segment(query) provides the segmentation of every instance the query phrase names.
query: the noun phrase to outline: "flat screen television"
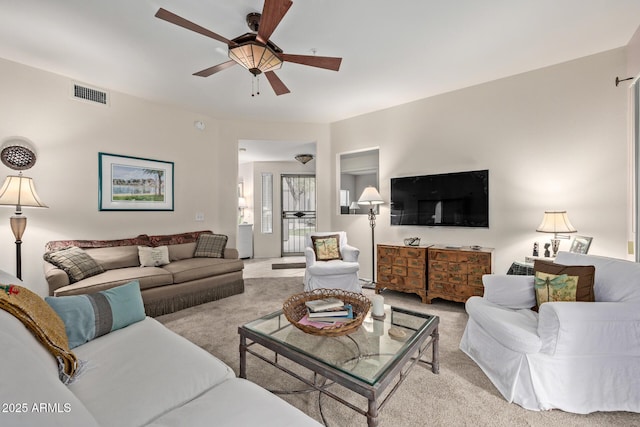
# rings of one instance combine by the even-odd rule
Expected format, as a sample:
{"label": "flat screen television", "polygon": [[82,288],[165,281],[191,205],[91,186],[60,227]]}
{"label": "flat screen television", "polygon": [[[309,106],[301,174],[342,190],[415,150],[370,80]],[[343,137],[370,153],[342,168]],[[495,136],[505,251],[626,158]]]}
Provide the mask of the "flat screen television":
{"label": "flat screen television", "polygon": [[406,177],[391,178],[391,225],[447,226],[452,227],[489,227],[489,170],[484,170]]}

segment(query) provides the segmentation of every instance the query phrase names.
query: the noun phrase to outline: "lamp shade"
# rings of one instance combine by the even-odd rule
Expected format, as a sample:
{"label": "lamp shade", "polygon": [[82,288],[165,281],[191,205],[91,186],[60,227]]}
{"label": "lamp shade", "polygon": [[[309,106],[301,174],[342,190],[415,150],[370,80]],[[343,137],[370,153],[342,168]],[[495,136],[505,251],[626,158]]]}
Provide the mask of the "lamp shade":
{"label": "lamp shade", "polygon": [[360,205],[376,205],[383,204],[384,201],[378,191],[374,186],[367,186],[364,190],[359,199],[357,203]]}
{"label": "lamp shade", "polygon": [[23,176],[21,175],[11,175],[7,176],[0,190],[0,205],[8,205],[15,206],[19,209],[21,207],[47,207],[39,198],[35,189],[35,185],[32,178]]}
{"label": "lamp shade", "polygon": [[354,210],[355,210],[359,209],[359,205],[358,202],[355,201],[350,204],[349,209]]}
{"label": "lamp shade", "polygon": [[248,206],[245,198],[243,197],[239,197],[238,202],[238,207],[241,209],[247,208]]}
{"label": "lamp shade", "polygon": [[249,42],[230,48],[228,52],[229,57],[248,70],[254,75],[278,69],[282,66],[282,61],[270,47],[254,41]]}
{"label": "lamp shade", "polygon": [[566,211],[545,211],[542,222],[535,231],[549,233],[572,233],[577,231],[570,222]]}

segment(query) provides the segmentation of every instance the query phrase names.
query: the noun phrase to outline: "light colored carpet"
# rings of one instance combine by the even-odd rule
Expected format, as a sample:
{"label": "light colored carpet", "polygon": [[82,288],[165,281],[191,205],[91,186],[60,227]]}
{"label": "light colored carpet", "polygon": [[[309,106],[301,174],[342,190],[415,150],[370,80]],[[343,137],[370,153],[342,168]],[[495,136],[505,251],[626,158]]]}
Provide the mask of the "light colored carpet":
{"label": "light colored carpet", "polygon": [[[385,302],[393,305],[440,316],[440,375],[434,375],[427,366],[416,365],[404,382],[382,410],[379,417],[380,425],[389,427],[442,426],[640,426],[640,414],[622,412],[596,413],[585,415],[570,414],[560,411],[533,412],[506,402],[483,373],[458,347],[467,318],[463,304],[434,300],[433,304],[422,304],[418,296],[393,292],[384,292]],[[237,375],[239,367],[239,345],[238,326],[279,309],[286,297],[303,291],[302,278],[280,278],[246,279],[244,293],[156,318],[168,327],[211,353],[232,367]],[[293,390],[306,388],[302,383],[251,355],[247,355],[247,378],[268,389]],[[322,398],[323,411],[329,426],[366,426],[366,418],[326,396]],[[318,406],[318,392],[279,396],[321,422]],[[366,408],[366,401],[337,385],[332,385],[331,390],[342,396],[348,397],[362,408]],[[305,370],[285,360],[288,367],[307,376]],[[365,294],[372,294],[372,290],[365,290]]]}

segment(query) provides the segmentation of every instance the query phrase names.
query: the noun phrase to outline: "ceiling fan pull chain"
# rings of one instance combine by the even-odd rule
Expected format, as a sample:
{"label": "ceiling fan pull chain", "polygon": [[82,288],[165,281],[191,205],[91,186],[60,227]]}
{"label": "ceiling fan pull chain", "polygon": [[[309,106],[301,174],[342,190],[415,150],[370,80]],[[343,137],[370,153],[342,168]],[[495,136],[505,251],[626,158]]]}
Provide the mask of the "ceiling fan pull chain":
{"label": "ceiling fan pull chain", "polygon": [[[256,95],[260,95],[259,82],[259,76],[255,75],[254,74],[252,81],[252,92],[251,96],[253,97]],[[257,86],[257,92],[255,89]]]}

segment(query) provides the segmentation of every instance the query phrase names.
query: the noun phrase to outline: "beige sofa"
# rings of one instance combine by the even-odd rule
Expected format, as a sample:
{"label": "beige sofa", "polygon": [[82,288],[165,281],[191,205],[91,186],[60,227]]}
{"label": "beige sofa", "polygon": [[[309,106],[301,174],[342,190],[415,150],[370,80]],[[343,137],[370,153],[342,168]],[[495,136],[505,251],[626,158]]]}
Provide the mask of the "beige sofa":
{"label": "beige sofa", "polygon": [[[135,280],[139,281],[146,313],[150,316],[157,316],[244,292],[243,261],[238,258],[238,251],[233,248],[224,248],[224,258],[194,257],[197,239],[200,234],[213,232],[206,230],[178,234],[149,236],[144,234],[133,238],[113,240],[71,240],[51,241],[46,244],[47,252],[74,246],[81,248],[103,268],[104,272],[72,283],[71,279],[65,271],[46,261],[44,267],[45,276],[49,286],[49,295],[64,296],[97,292]],[[141,267],[138,252],[138,246],[160,247],[165,245],[169,248],[169,263],[158,267]]]}

